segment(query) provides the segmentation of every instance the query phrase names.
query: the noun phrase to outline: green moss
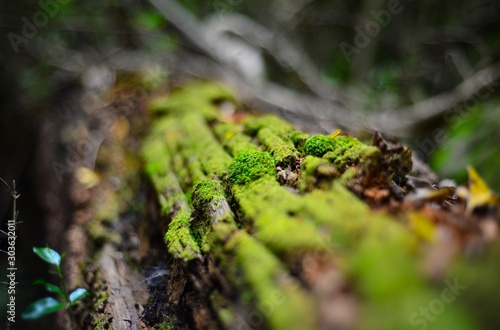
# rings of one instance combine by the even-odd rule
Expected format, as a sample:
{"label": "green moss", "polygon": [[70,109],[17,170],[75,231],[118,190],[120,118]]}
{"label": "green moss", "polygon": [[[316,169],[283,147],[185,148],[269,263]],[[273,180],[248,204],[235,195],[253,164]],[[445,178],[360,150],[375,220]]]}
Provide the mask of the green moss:
{"label": "green moss", "polygon": [[192,196],[192,204],[195,209],[202,209],[207,205],[214,202],[220,201],[225,199],[225,194],[223,189],[219,181],[213,180],[202,180],[195,185],[193,189]]}
{"label": "green moss", "polygon": [[176,116],[182,116],[191,112],[198,112],[203,114],[209,120],[215,120],[219,115],[218,109],[215,103],[222,101],[235,101],[234,96],[230,89],[220,83],[197,81],[186,85],[181,88],[176,90],[167,96],[159,97],[151,101],[149,107],[153,112],[165,115]]}
{"label": "green moss", "polygon": [[253,139],[243,133],[243,128],[239,125],[227,123],[217,123],[214,128],[214,131],[218,139],[227,151],[234,157],[241,151],[253,146],[252,140]]}
{"label": "green moss", "polygon": [[193,221],[190,223],[194,238],[195,236],[203,252],[208,252],[210,249],[210,245],[208,241],[208,236],[216,223],[223,222],[234,224],[234,216],[226,200],[225,194],[220,182],[217,180],[203,180],[195,185],[192,195],[192,201],[195,212]]}
{"label": "green moss", "polygon": [[257,310],[258,315],[263,318],[270,329],[315,329],[315,304],[309,295],[301,289],[300,285],[290,278],[286,269],[274,255],[261,244],[243,231],[237,231],[227,243],[226,248],[235,255],[237,266],[234,271],[233,277],[242,276],[243,283],[248,286]]}
{"label": "green moss", "polygon": [[88,232],[91,239],[95,244],[99,245],[105,242],[109,242],[117,244],[119,243],[121,239],[120,235],[116,232],[112,231],[110,227],[106,227],[102,222],[94,220],[89,223],[87,227]]}
{"label": "green moss", "polygon": [[310,155],[318,157],[322,157],[326,153],[330,151],[334,151],[336,146],[334,139],[329,136],[323,135],[315,135],[306,140],[304,147],[304,151],[306,155]]}
{"label": "green moss", "polygon": [[348,166],[370,161],[370,164],[365,164],[366,167],[377,164],[378,160],[380,159],[381,153],[379,149],[375,147],[366,145],[354,138],[346,137],[336,137],[332,139],[336,148],[324,154],[323,157],[329,160],[334,164],[342,171]]}
{"label": "green moss", "polygon": [[277,134],[273,132],[270,128],[265,127],[260,129],[257,135],[259,141],[266,151],[270,153],[275,160],[278,166],[285,166],[293,164],[298,156],[298,152],[291,146],[281,139]]}
{"label": "green moss", "polygon": [[211,305],[217,316],[219,320],[225,328],[232,329],[236,327],[237,317],[236,311],[234,309],[230,304],[230,302],[226,300],[227,299],[216,290],[214,290],[209,297]]}
{"label": "green moss", "polygon": [[325,237],[319,233],[317,226],[304,214],[304,206],[303,199],[287,190],[274,180],[265,177],[244,186],[234,186],[232,190],[234,197],[238,204],[244,218],[249,220],[253,224],[255,237],[261,241],[272,250],[282,255],[293,255],[302,252],[323,249],[328,245],[325,242]]}
{"label": "green moss", "polygon": [[[209,178],[216,177],[221,178],[225,177],[231,158],[218,142],[213,134],[210,130],[202,116],[198,114],[193,114],[182,117],[181,122],[184,133],[181,143],[182,147],[181,149],[188,165],[191,162],[200,164],[204,172]],[[195,185],[202,178],[198,177],[192,180]]]}
{"label": "green moss", "polygon": [[148,175],[154,174],[159,175],[165,174],[169,170],[171,157],[166,143],[166,135],[173,123],[168,118],[167,120],[163,119],[156,122],[151,129],[142,146],[141,153],[146,165],[145,170]]}
{"label": "green moss", "polygon": [[167,245],[168,251],[172,256],[178,259],[191,260],[197,257],[200,253],[200,249],[190,230],[190,224],[191,212],[187,210],[183,209],[174,218],[169,225],[167,233],[165,235],[165,241]]}
{"label": "green moss", "polygon": [[246,119],[244,123],[247,133],[252,136],[256,136],[259,131],[263,128],[267,128],[284,140],[288,140],[291,133],[295,131],[294,127],[290,123],[283,119],[277,116],[273,115],[262,115],[264,116],[250,118]]}
{"label": "green moss", "polygon": [[290,132],[289,137],[292,142],[297,150],[302,153],[304,149],[305,142],[309,139],[310,135],[300,131],[295,131],[291,133]]}
{"label": "green moss", "polygon": [[302,161],[300,175],[299,188],[301,192],[310,191],[316,188],[325,189],[325,190],[330,188],[334,180],[339,174],[336,168],[331,165],[329,161],[325,159],[312,156],[306,156]]}
{"label": "green moss", "polygon": [[237,184],[245,184],[265,176],[275,176],[275,162],[269,153],[260,151],[256,148],[247,148],[239,153],[229,166],[229,178],[232,183]]}

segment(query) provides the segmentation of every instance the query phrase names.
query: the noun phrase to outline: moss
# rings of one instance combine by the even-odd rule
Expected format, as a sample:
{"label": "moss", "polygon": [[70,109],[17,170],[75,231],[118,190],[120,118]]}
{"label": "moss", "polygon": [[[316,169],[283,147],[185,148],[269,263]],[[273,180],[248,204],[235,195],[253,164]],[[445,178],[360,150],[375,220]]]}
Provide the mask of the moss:
{"label": "moss", "polygon": [[269,153],[260,151],[256,148],[247,148],[239,153],[231,163],[228,172],[230,181],[235,184],[246,184],[265,176],[275,176],[275,162]]}
{"label": "moss", "polygon": [[[188,162],[191,160],[197,159],[201,165],[205,174],[210,178],[215,177],[223,178],[227,173],[227,169],[231,160],[231,158],[218,142],[206,123],[203,117],[198,114],[191,114],[193,115],[184,116],[181,121],[184,132],[185,132],[182,143]],[[193,180],[195,185],[198,180]]]}
{"label": "moss", "polygon": [[211,231],[214,224],[221,222],[234,223],[234,216],[226,200],[225,194],[220,182],[217,180],[203,180],[195,185],[192,195],[192,201],[195,212],[194,213],[194,218],[191,224],[193,235],[197,240],[203,252],[208,252],[210,249],[210,245],[208,241],[208,236]]}
{"label": "moss", "polygon": [[277,116],[273,115],[265,115],[258,117],[251,117],[245,120],[244,124],[246,129],[246,133],[252,136],[256,136],[262,128],[266,128],[270,129],[273,133],[277,134],[281,139],[288,140],[291,133],[295,131],[294,127],[290,123],[283,119]]}
{"label": "moss", "polygon": [[[315,329],[315,305],[310,296],[302,290],[299,284],[289,277],[287,270],[274,255],[261,244],[243,231],[237,231],[230,239],[225,248],[235,255],[237,266],[232,277],[242,277],[243,283],[248,286],[256,307],[258,315],[264,319],[269,329]],[[257,326],[262,327],[263,323]],[[246,293],[242,293],[243,298]]]}
{"label": "moss", "polygon": [[278,166],[285,166],[290,165],[294,163],[298,154],[295,148],[286,143],[275,133],[269,128],[265,127],[260,129],[257,135],[259,141],[266,151],[270,153],[275,160]]}
{"label": "moss", "polygon": [[166,321],[162,322],[162,323],[158,325],[157,329],[160,330],[171,330],[172,328],[170,323],[171,322]]}
{"label": "moss", "polygon": [[261,241],[272,250],[280,254],[289,256],[302,252],[320,249],[324,249],[326,245],[324,236],[320,234],[317,227],[304,213],[304,204],[301,197],[292,193],[281,186],[274,180],[264,177],[245,186],[233,186],[233,192],[234,198],[238,203],[244,217],[253,223],[255,237]]}
{"label": "moss", "polygon": [[225,194],[223,189],[219,181],[213,180],[202,180],[195,185],[193,189],[192,198],[192,204],[195,209],[203,209],[207,205],[211,203],[219,201],[225,199]]}
{"label": "moss", "polygon": [[318,157],[322,157],[326,153],[330,151],[334,151],[336,146],[334,139],[329,136],[323,135],[315,135],[306,140],[304,144],[304,151],[306,155],[310,155]]}
{"label": "moss", "polygon": [[96,221],[95,219],[89,223],[87,227],[88,232],[91,239],[95,244],[99,245],[105,242],[109,242],[117,244],[120,243],[121,239],[120,235],[116,232],[114,232],[109,228],[105,226],[102,222]]}
{"label": "moss", "polygon": [[97,318],[94,318],[93,322],[94,330],[109,329],[113,330],[114,328],[112,323],[109,322],[113,320],[108,316],[110,315],[104,314],[104,315]]}
{"label": "moss", "polygon": [[330,188],[335,178],[338,177],[338,172],[336,168],[331,165],[329,161],[325,159],[312,156],[306,156],[302,161],[300,175],[299,188],[301,192],[311,191],[315,188],[325,189],[325,190]]}
{"label": "moss", "polygon": [[151,111],[160,114],[174,116],[181,116],[191,112],[198,112],[203,114],[209,120],[215,120],[219,115],[218,109],[215,103],[222,101],[235,101],[235,97],[230,89],[224,85],[212,82],[195,81],[176,90],[167,96],[159,97],[151,101],[149,107]]}
{"label": "moss", "polygon": [[236,311],[234,309],[226,299],[225,297],[215,290],[211,293],[209,297],[211,305],[217,316],[219,320],[225,328],[229,329],[233,329],[236,327],[237,317]]}
{"label": "moss", "polygon": [[310,135],[300,131],[294,131],[289,134],[289,137],[292,142],[297,150],[301,153],[304,151],[304,146],[306,141],[309,139]]}
{"label": "moss", "polygon": [[335,146],[334,150],[326,152],[323,156],[324,158],[328,159],[342,171],[344,170],[346,166],[363,163],[370,161],[370,164],[365,164],[366,167],[377,164],[379,159],[380,159],[381,153],[379,149],[375,147],[366,145],[354,138],[346,137],[336,137],[332,139]]}
{"label": "moss", "polygon": [[190,224],[191,212],[187,210],[183,209],[176,216],[169,225],[167,233],[165,235],[165,241],[167,245],[168,251],[172,256],[178,259],[191,260],[197,257],[200,253],[200,249],[190,230]]}
{"label": "moss", "polygon": [[227,123],[217,123],[214,127],[214,131],[218,139],[227,151],[234,157],[241,151],[245,150],[246,148],[254,146],[251,138],[243,133],[243,128],[239,125]]}

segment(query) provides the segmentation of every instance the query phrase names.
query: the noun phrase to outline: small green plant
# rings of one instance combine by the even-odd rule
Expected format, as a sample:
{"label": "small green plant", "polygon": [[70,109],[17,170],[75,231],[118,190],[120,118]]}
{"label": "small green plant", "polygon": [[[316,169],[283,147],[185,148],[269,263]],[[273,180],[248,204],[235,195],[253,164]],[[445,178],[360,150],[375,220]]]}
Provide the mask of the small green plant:
{"label": "small green plant", "polygon": [[60,268],[61,261],[64,257],[64,253],[62,257],[58,252],[48,247],[40,248],[34,247],[33,250],[41,259],[48,263],[56,266],[56,273],[59,278],[61,283],[61,287],[47,282],[42,279],[37,280],[32,284],[41,285],[50,293],[55,293],[59,296],[59,300],[52,297],[47,297],[36,301],[28,306],[22,314],[22,319],[37,319],[44,315],[56,312],[64,308],[68,310],[78,301],[82,299],[86,295],[90,295],[86,289],[78,288],[69,294],[66,289],[63,275]]}

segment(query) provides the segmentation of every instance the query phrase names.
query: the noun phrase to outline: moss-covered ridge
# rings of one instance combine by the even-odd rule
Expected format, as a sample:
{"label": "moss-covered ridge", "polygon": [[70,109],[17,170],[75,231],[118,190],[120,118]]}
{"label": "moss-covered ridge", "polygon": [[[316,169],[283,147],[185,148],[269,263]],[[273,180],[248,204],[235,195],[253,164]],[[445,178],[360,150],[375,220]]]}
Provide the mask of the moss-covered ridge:
{"label": "moss-covered ridge", "polygon": [[[412,233],[390,216],[375,213],[343,186],[347,177],[354,177],[365,170],[377,167],[381,160],[379,148],[363,144],[353,137],[316,135],[311,137],[294,129],[289,123],[275,116],[249,117],[240,122],[233,122],[219,115],[217,105],[220,101],[236,99],[223,86],[209,83],[192,84],[151,102],[151,108],[157,116],[143,148],[145,170],[153,185],[164,217],[167,249],[173,258],[192,264],[206,257],[218,265],[218,272],[237,293],[236,297],[220,287],[209,295],[215,299],[209,301],[219,321],[231,328],[238,317],[236,310],[222,309],[225,299],[236,299],[250,313],[258,311],[264,325],[272,329],[312,329],[319,320],[311,316],[322,301],[317,293],[309,292],[305,283],[307,269],[296,269],[297,261],[313,257],[320,251],[346,274],[362,302],[360,309],[364,316],[363,328],[371,328],[370,322],[377,319],[380,313],[386,314],[385,329],[401,329],[407,326],[409,312],[423,304],[435,294],[419,271],[416,255],[417,240]],[[300,178],[296,186],[282,186],[277,179],[277,166],[289,171],[300,171]],[[269,314],[270,291],[283,298],[273,304],[274,312]],[[398,316],[391,312],[398,306],[404,306]],[[455,313],[456,309],[450,306],[449,310]]]}

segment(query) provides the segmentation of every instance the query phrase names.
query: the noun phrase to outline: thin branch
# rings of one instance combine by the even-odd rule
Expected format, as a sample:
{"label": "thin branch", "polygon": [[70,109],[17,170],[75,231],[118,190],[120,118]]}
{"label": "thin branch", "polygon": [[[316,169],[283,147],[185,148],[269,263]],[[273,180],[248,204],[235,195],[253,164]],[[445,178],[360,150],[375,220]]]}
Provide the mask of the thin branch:
{"label": "thin branch", "polygon": [[489,96],[494,89],[495,82],[500,79],[500,61],[499,61],[472,74],[453,89],[447,92],[442,93],[419,102],[413,105],[371,116],[369,120],[375,129],[385,132],[391,133],[398,136],[408,136],[411,132],[413,127],[419,124],[440,116],[445,116],[447,111],[451,110],[458,105],[463,103],[476,97],[480,100],[484,100],[484,95],[479,93],[486,88],[490,89]]}

